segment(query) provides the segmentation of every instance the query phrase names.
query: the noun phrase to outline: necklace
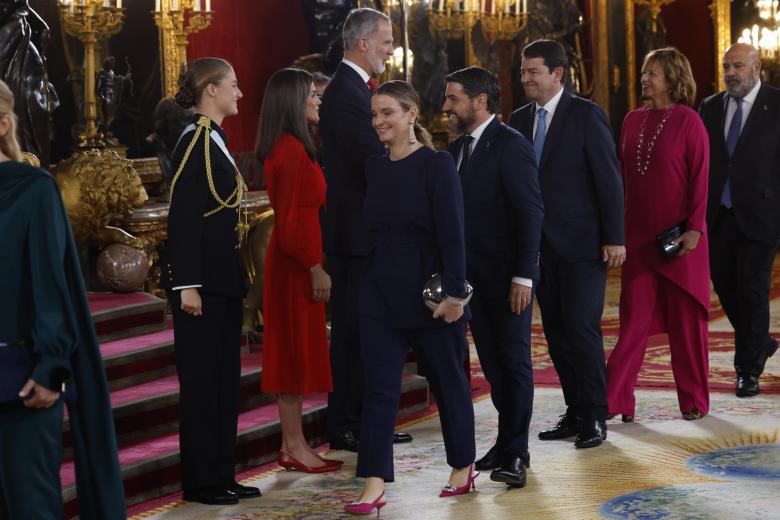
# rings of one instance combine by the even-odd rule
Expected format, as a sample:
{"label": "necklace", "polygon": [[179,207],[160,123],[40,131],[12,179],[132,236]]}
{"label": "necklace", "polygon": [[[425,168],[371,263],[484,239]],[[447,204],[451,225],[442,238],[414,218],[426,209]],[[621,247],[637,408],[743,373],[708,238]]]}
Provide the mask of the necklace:
{"label": "necklace", "polygon": [[649,165],[656,142],[672,112],[674,105],[666,109],[662,119],[657,125],[655,133],[648,142],[644,162],[642,159],[642,149],[645,139],[646,124],[650,111],[649,107],[646,108],[644,117],[641,123],[639,136],[638,138],[636,152],[637,170],[640,175],[645,175],[648,169]]}

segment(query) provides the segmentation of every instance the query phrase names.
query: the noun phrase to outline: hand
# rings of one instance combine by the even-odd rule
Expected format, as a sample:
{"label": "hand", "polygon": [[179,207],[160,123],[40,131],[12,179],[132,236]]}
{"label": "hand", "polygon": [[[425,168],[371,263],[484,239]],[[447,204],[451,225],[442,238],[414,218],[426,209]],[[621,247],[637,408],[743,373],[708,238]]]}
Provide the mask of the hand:
{"label": "hand", "polygon": [[531,296],[532,288],[521,284],[511,283],[508,301],[509,301],[511,310],[514,314],[521,314],[531,302]]}
{"label": "hand", "polygon": [[196,316],[202,316],[202,301],[197,288],[187,288],[181,290],[181,309],[186,313]]}
{"label": "hand", "polygon": [[19,397],[23,399],[23,403],[25,407],[39,409],[44,408],[48,408],[55,404],[59,398],[60,394],[42,386],[37,383],[33,379],[29,379],[19,393]]}
{"label": "hand", "polygon": [[701,232],[693,230],[689,230],[685,232],[679,237],[671,242],[674,243],[680,243],[682,248],[678,251],[677,256],[682,256],[687,254],[696,248],[698,244],[701,234]]}
{"label": "hand", "polygon": [[464,312],[464,306],[450,303],[446,297],[437,307],[432,316],[436,319],[442,319],[447,323],[452,323],[460,319]]}
{"label": "hand", "polygon": [[602,245],[602,261],[606,263],[608,269],[619,267],[623,264],[626,258],[626,250],[625,246],[619,245]]}
{"label": "hand", "polygon": [[330,293],[332,286],[331,278],[330,277],[320,264],[317,264],[310,269],[313,292],[313,301],[323,303],[328,301],[330,297]]}

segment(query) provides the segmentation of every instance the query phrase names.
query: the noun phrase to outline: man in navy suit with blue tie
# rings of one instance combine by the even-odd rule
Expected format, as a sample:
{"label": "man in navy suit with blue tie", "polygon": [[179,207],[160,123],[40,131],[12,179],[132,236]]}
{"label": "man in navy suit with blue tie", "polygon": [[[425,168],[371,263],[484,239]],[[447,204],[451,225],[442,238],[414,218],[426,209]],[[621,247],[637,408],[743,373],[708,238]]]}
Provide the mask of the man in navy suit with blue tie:
{"label": "man in navy suit with blue tie", "polygon": [[541,253],[541,277],[537,292],[549,353],[559,377],[567,409],[555,427],[539,434],[540,440],[553,440],[576,436],[575,447],[580,448],[598,447],[606,437],[607,402],[606,389],[606,368],[600,322],[603,311],[607,269],[620,266],[625,259],[623,190],[613,137],[605,113],[595,103],[568,93],[564,87],[567,62],[565,51],[559,43],[551,40],[538,40],[523,48],[522,79],[526,95],[534,101],[512,113],[508,124],[533,141],[545,208]]}
{"label": "man in navy suit with blue tie", "polygon": [[483,371],[491,386],[491,398],[499,414],[497,443],[475,465],[478,470],[492,470],[491,479],[515,487],[526,486],[526,468],[529,464],[528,434],[533,402],[533,381],[530,338],[533,286],[538,277],[538,260],[543,214],[543,207],[533,150],[527,139],[498,120],[495,114],[499,110],[500,88],[493,73],[478,67],[469,67],[448,75],[443,110],[449,115],[451,128],[461,134],[449,147],[458,167],[463,188],[467,269],[467,277],[474,287],[474,295],[470,304],[472,315],[470,325]]}
{"label": "man in navy suit with blue tie", "polygon": [[[326,204],[323,219],[323,239],[329,272],[333,282],[331,302],[331,340],[330,351],[334,390],[328,397],[328,435],[332,448],[358,452],[361,404],[363,399],[363,374],[361,369],[357,312],[358,293],[364,272],[364,265],[371,246],[369,232],[363,216],[363,206],[366,192],[365,163],[370,158],[386,152],[371,124],[371,97],[376,85],[371,75],[384,73],[386,60],[393,55],[392,23],[386,15],[370,8],[353,9],[346,19],[342,31],[345,54],[325,92],[319,112],[322,143],[321,157],[327,182]],[[409,442],[410,435],[396,433],[395,442]]]}
{"label": "man in navy suit with blue tie", "polygon": [[710,169],[707,214],[711,276],[714,288],[726,314],[735,331],[736,397],[750,397],[759,394],[759,379],[767,360],[778,350],[778,343],[769,333],[769,293],[772,282],[772,269],[780,239],[780,115],[780,90],[763,83],[760,76],[761,64],[757,49],[750,45],[737,43],[727,49],[722,62],[726,90],[703,100],[699,113],[710,137]]}

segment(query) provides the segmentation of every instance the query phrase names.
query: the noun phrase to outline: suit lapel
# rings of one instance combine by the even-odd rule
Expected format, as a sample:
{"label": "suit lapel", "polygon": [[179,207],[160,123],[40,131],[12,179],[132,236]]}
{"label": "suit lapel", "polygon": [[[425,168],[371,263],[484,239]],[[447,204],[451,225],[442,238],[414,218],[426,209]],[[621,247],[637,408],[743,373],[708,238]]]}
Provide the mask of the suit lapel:
{"label": "suit lapel", "polygon": [[536,104],[535,102],[528,105],[527,109],[524,109],[523,114],[524,117],[521,118],[521,122],[522,126],[519,130],[528,141],[532,143],[533,141],[533,127],[536,114]]}
{"label": "suit lapel", "polygon": [[[480,167],[487,158],[486,155],[489,151],[492,145],[492,141],[496,136],[499,130],[501,124],[498,117],[494,117],[493,121],[485,128],[469,158],[463,177],[462,182],[464,189],[477,178]],[[460,152],[460,146],[456,149]],[[460,140],[462,143],[462,136]]]}
{"label": "suit lapel", "polygon": [[552,121],[545,137],[541,160],[539,163],[539,170],[541,171],[556,145],[559,138],[565,125],[565,118],[571,102],[571,94],[564,90],[555,110]]}
{"label": "suit lapel", "polygon": [[740,134],[733,154],[736,155],[746,142],[750,142],[750,135],[754,133],[756,128],[760,126],[760,122],[764,119],[766,111],[767,98],[765,85],[762,83],[747,120]]}

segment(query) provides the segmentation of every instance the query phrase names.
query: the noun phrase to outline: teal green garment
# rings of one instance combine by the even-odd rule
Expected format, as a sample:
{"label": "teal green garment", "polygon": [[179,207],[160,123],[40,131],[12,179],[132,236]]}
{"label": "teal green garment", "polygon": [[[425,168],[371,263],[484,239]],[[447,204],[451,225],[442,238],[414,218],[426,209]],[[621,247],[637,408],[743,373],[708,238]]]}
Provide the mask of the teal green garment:
{"label": "teal green garment", "polygon": [[76,247],[58,188],[52,176],[43,170],[15,162],[0,163],[0,269],[4,287],[0,301],[0,342],[31,340],[36,353],[37,363],[32,376],[40,385],[49,386],[51,371],[69,360],[78,400],[68,405],[74,452],[80,518],[84,520],[109,520],[126,518],[123,488],[107,382],[98,342],[88,305]]}

